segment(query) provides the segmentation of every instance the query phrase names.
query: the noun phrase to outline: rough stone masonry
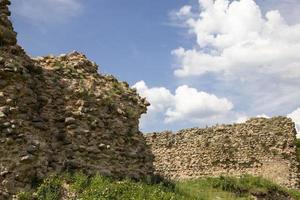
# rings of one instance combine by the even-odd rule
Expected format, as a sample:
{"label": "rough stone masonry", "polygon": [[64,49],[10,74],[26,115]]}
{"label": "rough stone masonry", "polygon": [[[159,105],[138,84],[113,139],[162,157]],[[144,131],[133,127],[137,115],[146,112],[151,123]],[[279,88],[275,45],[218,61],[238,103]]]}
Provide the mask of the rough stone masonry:
{"label": "rough stone masonry", "polygon": [[27,191],[40,180],[54,173],[59,173],[68,169],[73,170],[83,170],[87,173],[98,173],[119,178],[128,177],[136,179],[141,179],[153,174],[153,156],[148,147],[142,134],[138,128],[138,121],[141,114],[146,112],[147,102],[138,96],[135,90],[129,88],[127,82],[120,82],[112,76],[98,74],[96,64],[90,61],[82,54],[74,52],[56,57],[49,56],[33,59],[28,56],[20,46],[16,45],[16,34],[8,18],[10,14],[8,10],[9,0],[0,0],[0,199],[11,199],[13,195],[21,191]]}
{"label": "rough stone masonry", "polygon": [[170,132],[154,133],[146,135],[147,143],[150,145],[155,158],[154,164],[156,173],[168,178],[177,180],[195,178],[206,176],[218,176],[222,175],[237,176],[247,174],[264,177],[284,186],[291,188],[299,188],[299,173],[298,169],[299,165],[296,154],[296,133],[295,126],[291,119],[283,117],[276,117],[271,119],[259,118],[249,119],[246,123],[240,124],[215,126],[210,128],[202,129],[197,128],[182,130],[175,134]]}
{"label": "rough stone masonry", "polygon": [[245,173],[264,176],[280,184],[292,188],[299,187],[298,166],[296,156],[295,137],[296,133],[294,125],[290,119],[281,117],[269,119],[253,119],[243,124],[220,126],[204,129],[190,129],[179,131],[176,135],[169,132],[164,133],[147,135],[146,140],[138,129],[138,121],[142,113],[146,113],[147,101],[139,97],[135,90],[130,89],[126,82],[120,82],[111,76],[97,74],[97,65],[78,52],[73,52],[65,55],[40,57],[33,59],[28,56],[21,47],[16,44],[16,34],[9,19],[8,0],[0,0],[0,200],[11,199],[13,195],[20,191],[29,190],[40,180],[54,173],[59,173],[68,169],[73,170],[83,170],[87,173],[100,173],[104,175],[116,177],[130,177],[136,179],[144,178],[153,175],[153,153],[155,157],[154,167],[157,173],[171,179],[181,179],[205,176],[215,176],[223,174],[237,176]]}

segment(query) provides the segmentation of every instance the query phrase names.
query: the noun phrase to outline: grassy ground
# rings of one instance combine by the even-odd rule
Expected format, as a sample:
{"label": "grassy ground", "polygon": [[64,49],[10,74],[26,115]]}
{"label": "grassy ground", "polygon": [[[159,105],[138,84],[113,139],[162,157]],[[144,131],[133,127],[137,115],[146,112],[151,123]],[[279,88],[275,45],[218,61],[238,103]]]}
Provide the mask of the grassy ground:
{"label": "grassy ground", "polygon": [[[248,200],[252,199],[251,194],[260,192],[265,193],[270,191],[288,194],[296,200],[300,200],[300,191],[286,189],[259,177],[254,177],[246,175],[240,178],[225,177],[211,178],[205,178],[166,184],[159,184],[153,185],[140,182],[136,182],[128,180],[118,181],[103,177],[99,175],[89,177],[81,173],[76,173],[72,175],[68,174],[61,176],[55,176],[47,179],[37,187],[35,192],[31,193],[21,193],[17,196],[19,200],[99,200]],[[300,162],[300,139],[298,139],[296,144],[297,148],[297,157]]]}
{"label": "grassy ground", "polygon": [[26,193],[20,193],[18,196],[20,200],[30,200],[34,199],[41,200],[58,200],[64,198],[64,199],[77,200],[251,200],[251,193],[258,192],[276,191],[289,193],[294,199],[300,199],[300,192],[284,189],[275,184],[261,178],[249,176],[244,176],[240,178],[223,177],[215,178],[205,178],[194,180],[175,183],[151,185],[139,182],[134,182],[129,180],[117,181],[97,175],[92,177],[88,177],[80,173],[72,175],[66,175],[58,177],[54,177],[47,179],[39,186],[34,194]]}

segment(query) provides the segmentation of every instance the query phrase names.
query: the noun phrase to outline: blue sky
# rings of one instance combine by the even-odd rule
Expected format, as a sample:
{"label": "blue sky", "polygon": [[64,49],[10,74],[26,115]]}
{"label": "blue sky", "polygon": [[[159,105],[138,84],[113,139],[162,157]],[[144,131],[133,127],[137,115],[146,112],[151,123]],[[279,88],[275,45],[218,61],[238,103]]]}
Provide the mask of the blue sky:
{"label": "blue sky", "polygon": [[238,1],[216,0],[174,0],[170,1],[148,0],[14,0],[11,8],[13,12],[12,18],[17,32],[19,42],[31,56],[66,53],[75,50],[85,53],[92,60],[100,65],[100,73],[108,73],[128,82],[152,104],[147,115],[144,115],[141,121],[141,128],[144,132],[168,129],[175,130],[196,126],[201,127],[218,123],[244,122],[248,117],[261,116],[266,117],[278,115],[287,115],[293,118],[300,128],[300,81],[300,58],[297,53],[300,49],[300,4],[298,0],[242,0]]}
{"label": "blue sky", "polygon": [[[182,44],[187,45],[189,41],[186,41],[182,36],[179,29],[172,25],[168,14],[173,10],[178,9],[189,1],[178,0],[170,1],[124,0],[87,0],[85,1],[74,1],[80,3],[80,9],[74,9],[73,12],[79,12],[74,16],[65,16],[62,13],[60,17],[68,18],[63,20],[59,18],[51,16],[51,11],[44,7],[48,21],[40,20],[33,17],[25,17],[15,14],[13,18],[18,35],[19,43],[33,56],[65,53],[75,49],[83,52],[91,59],[97,62],[100,66],[100,71],[118,76],[120,79],[125,80],[132,84],[140,80],[147,80],[152,85],[165,85],[173,78],[172,73],[172,61],[171,50]],[[53,3],[53,10],[60,3]],[[18,5],[12,7],[18,10]],[[32,0],[33,4],[37,2]]]}

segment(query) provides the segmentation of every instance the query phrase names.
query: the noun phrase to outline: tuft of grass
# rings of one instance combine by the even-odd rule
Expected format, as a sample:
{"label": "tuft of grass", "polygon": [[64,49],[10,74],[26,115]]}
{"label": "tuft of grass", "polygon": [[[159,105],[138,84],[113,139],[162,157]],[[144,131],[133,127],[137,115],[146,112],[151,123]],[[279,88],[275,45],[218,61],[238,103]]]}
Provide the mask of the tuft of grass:
{"label": "tuft of grass", "polygon": [[37,199],[40,200],[59,200],[61,196],[62,186],[62,181],[59,177],[55,176],[45,179],[41,186],[38,187],[36,194]]}
{"label": "tuft of grass", "polygon": [[33,198],[32,194],[28,192],[22,192],[18,194],[17,197],[18,200],[32,200]]}
{"label": "tuft of grass", "polygon": [[63,179],[69,184],[70,184],[72,190],[78,193],[80,193],[84,191],[84,189],[86,189],[90,183],[90,177],[89,177],[82,172],[77,172],[73,174],[68,173],[64,175]]}

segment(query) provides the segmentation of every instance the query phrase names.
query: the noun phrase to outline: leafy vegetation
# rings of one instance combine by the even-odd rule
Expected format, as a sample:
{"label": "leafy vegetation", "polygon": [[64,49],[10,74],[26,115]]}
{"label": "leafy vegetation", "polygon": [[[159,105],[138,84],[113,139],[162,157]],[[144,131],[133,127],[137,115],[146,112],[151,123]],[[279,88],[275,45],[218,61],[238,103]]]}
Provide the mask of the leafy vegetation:
{"label": "leafy vegetation", "polygon": [[[39,186],[34,194],[25,193],[21,193],[17,196],[21,200],[30,200],[34,199],[41,200],[57,200],[64,196],[64,199],[79,200],[165,200],[213,200],[217,199],[224,200],[250,200],[253,193],[262,192],[275,191],[281,193],[286,193],[295,199],[300,199],[300,192],[298,191],[285,189],[271,182],[261,178],[246,175],[240,178],[225,177],[211,178],[204,178],[180,182],[168,185],[162,183],[153,185],[140,182],[136,182],[129,180],[115,180],[98,175],[89,177],[81,173],[77,173],[72,175],[68,174],[59,177],[55,176],[47,179]],[[66,197],[66,189],[68,194]]]}

